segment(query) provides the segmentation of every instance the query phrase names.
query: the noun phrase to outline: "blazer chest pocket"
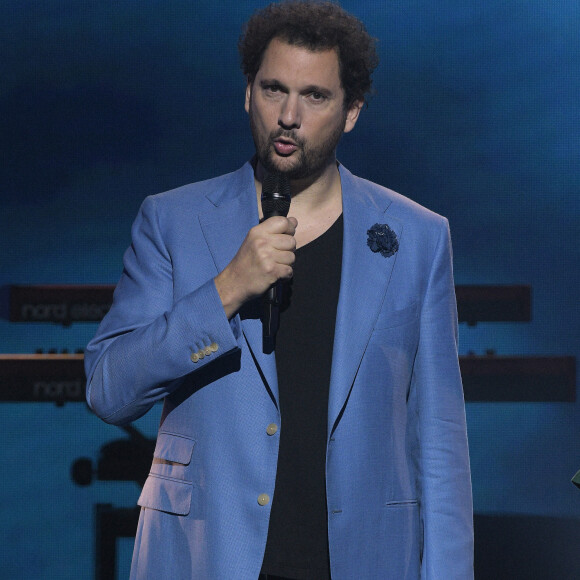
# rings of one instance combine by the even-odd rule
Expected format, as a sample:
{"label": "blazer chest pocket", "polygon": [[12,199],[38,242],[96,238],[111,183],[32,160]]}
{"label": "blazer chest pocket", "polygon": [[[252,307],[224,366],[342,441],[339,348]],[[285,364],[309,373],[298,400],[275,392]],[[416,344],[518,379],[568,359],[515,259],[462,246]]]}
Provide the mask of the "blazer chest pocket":
{"label": "blazer chest pocket", "polygon": [[380,312],[375,325],[375,330],[379,330],[397,327],[417,321],[418,317],[419,305],[417,301],[416,301],[402,309],[391,309],[388,305],[384,305]]}
{"label": "blazer chest pocket", "polygon": [[137,505],[180,515],[185,515],[189,513],[193,488],[193,484],[191,479],[190,466],[195,443],[193,439],[176,434],[165,432],[159,432],[150,473],[146,481]]}

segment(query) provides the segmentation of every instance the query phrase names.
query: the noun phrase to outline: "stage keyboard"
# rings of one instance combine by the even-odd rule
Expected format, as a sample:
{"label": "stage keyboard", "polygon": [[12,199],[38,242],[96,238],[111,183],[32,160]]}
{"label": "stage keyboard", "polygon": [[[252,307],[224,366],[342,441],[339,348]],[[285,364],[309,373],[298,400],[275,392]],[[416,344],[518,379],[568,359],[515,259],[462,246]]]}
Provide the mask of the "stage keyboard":
{"label": "stage keyboard", "polygon": [[58,404],[62,404],[66,402],[85,402],[85,387],[84,354],[0,354],[0,401],[7,402],[52,402]]}
{"label": "stage keyboard", "polygon": [[[574,357],[521,357],[488,355],[484,356],[460,356],[460,364],[466,402],[574,402],[576,389],[576,365]],[[49,402],[60,404],[67,402],[85,402],[85,377],[82,354],[2,354],[0,358],[0,402]]]}
{"label": "stage keyboard", "polygon": [[[113,299],[114,285],[11,285],[0,287],[0,318],[7,318],[10,322],[27,323],[55,323],[67,326],[73,323],[86,322],[99,322],[109,310]],[[456,293],[459,322],[466,322],[469,326],[482,322],[529,322],[531,318],[531,288],[527,285],[456,285]]]}

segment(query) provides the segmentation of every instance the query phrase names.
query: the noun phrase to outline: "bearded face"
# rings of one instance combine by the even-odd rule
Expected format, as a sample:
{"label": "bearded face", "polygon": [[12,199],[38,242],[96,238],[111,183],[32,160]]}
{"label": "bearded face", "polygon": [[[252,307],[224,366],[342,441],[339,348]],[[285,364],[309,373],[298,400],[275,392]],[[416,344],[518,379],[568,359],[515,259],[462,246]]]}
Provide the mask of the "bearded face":
{"label": "bearded face", "polygon": [[250,125],[258,159],[266,170],[286,173],[293,180],[308,178],[321,173],[328,167],[335,164],[335,151],[343,133],[351,130],[356,122],[361,104],[355,103],[350,109],[344,107],[344,91],[340,82],[338,53],[333,49],[314,51],[274,38],[264,53],[262,63],[256,76],[246,89],[246,108],[250,118]]}

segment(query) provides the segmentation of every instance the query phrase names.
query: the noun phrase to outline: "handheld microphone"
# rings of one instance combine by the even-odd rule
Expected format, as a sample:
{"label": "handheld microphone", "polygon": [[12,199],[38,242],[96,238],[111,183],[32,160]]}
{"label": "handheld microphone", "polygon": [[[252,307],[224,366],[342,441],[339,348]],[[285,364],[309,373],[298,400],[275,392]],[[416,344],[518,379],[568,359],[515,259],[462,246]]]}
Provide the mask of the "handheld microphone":
{"label": "handheld microphone", "polygon": [[[265,220],[274,216],[287,216],[291,204],[290,183],[288,178],[285,174],[279,173],[270,173],[265,178],[262,185],[261,203],[263,216]],[[282,298],[282,285],[280,280],[271,286],[264,296],[263,327],[263,338],[272,340],[275,336],[279,325],[279,308]]]}
{"label": "handheld microphone", "polygon": [[262,186],[261,203],[264,220],[274,216],[281,216],[286,217],[288,213],[291,204],[290,183],[288,178],[285,174],[279,173],[268,173],[265,178]]}

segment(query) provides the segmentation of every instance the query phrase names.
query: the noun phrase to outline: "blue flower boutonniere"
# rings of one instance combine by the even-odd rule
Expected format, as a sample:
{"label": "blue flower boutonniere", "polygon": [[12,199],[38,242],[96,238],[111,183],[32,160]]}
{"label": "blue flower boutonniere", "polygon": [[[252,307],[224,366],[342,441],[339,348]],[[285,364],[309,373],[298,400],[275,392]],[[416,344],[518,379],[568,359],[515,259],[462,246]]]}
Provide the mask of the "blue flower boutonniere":
{"label": "blue flower boutonniere", "polygon": [[372,252],[379,253],[386,258],[393,256],[399,250],[399,243],[395,232],[386,224],[380,224],[376,223],[367,232],[368,236],[367,243]]}

